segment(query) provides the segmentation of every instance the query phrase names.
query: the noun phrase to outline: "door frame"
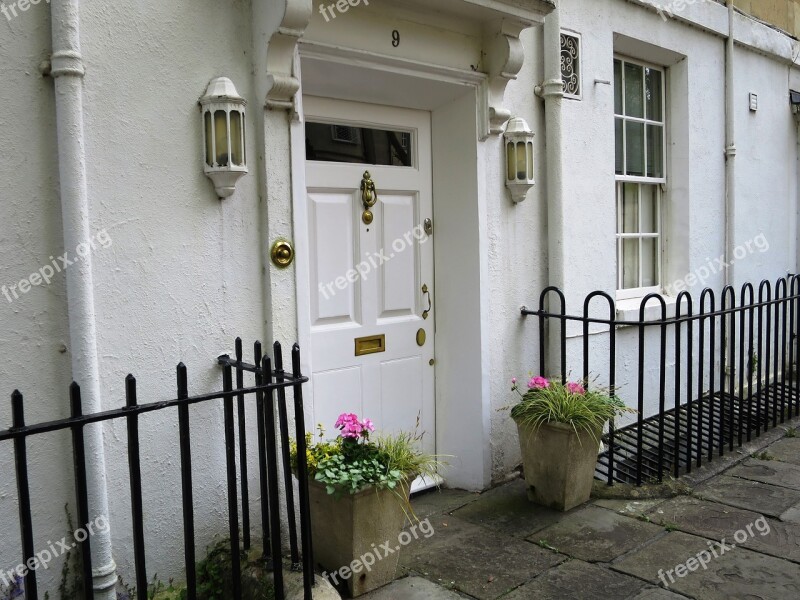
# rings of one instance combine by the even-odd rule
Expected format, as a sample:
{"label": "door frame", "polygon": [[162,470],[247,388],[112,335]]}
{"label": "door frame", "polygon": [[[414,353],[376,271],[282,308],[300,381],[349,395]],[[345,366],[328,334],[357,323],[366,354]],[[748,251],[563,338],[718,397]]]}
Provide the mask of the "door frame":
{"label": "door frame", "polygon": [[[307,85],[314,96],[327,96],[321,88],[302,76],[302,60],[324,61],[326,70],[357,67],[364,75],[348,89],[348,96],[332,91],[327,97],[386,105],[385,90],[372,90],[369,72],[379,72],[383,79],[396,80],[399,87],[415,80],[420,84],[419,105],[397,107],[430,110],[432,117],[434,231],[430,242],[434,244],[434,284],[437,319],[434,340],[436,356],[435,393],[436,449],[448,464],[443,476],[449,486],[472,490],[486,489],[491,483],[490,417],[488,264],[486,214],[487,194],[482,166],[499,149],[479,140],[479,126],[486,75],[390,57],[370,55],[360,51],[304,42],[299,45],[297,68],[302,86],[296,97],[296,110],[290,126],[291,161],[294,233],[296,251],[297,329],[301,347],[310,347],[311,338],[310,307],[311,297],[306,186],[305,120],[302,99],[303,90]],[[310,352],[304,352],[302,370],[312,373]],[[432,80],[436,80],[437,92],[426,98],[424,93]],[[452,91],[452,100],[442,105],[443,85]]]}

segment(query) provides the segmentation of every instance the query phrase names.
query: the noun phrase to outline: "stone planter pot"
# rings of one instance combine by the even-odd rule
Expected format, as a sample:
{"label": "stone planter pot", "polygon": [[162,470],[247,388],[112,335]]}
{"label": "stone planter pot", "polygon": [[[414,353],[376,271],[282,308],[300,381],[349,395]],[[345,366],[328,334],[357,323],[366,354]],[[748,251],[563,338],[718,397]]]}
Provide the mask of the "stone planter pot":
{"label": "stone planter pot", "polygon": [[[333,583],[345,581],[350,595],[354,598],[392,582],[395,578],[399,560],[398,538],[405,524],[405,514],[401,500],[395,491],[367,489],[353,495],[346,495],[339,497],[328,495],[325,486],[311,479],[309,487],[314,557],[317,564],[326,572]],[[386,552],[380,549],[387,541],[394,552],[385,557]],[[368,562],[373,562],[369,567],[363,566]],[[353,564],[358,559],[360,566]]]}
{"label": "stone planter pot", "polygon": [[535,429],[527,425],[517,423],[525,477],[529,499],[538,504],[562,511],[567,511],[586,502],[590,499],[598,453],[601,431],[595,432],[595,437],[586,432],[576,433],[572,427],[561,423],[549,423]]}

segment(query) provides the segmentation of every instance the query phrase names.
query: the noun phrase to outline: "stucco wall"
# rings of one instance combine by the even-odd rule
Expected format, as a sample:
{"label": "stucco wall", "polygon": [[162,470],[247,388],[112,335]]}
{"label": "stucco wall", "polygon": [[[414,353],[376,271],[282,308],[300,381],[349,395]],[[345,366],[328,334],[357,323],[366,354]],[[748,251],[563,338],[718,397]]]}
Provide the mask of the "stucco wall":
{"label": "stucco wall", "polygon": [[[268,155],[281,174],[266,181],[271,213],[266,237],[292,236],[292,180],[287,113],[270,111],[265,125],[255,118],[264,100],[254,92],[250,3],[245,1],[183,0],[112,3],[90,0],[81,3],[90,217],[95,230],[106,230],[113,243],[95,254],[96,301],[104,408],[123,405],[125,374],[137,374],[141,403],[175,396],[175,363],[188,365],[191,394],[220,387],[216,356],[232,350],[233,337],[263,338],[274,330],[287,343],[296,335],[293,271],[275,273],[268,293],[264,288],[261,184],[257,128],[263,127]],[[583,34],[583,100],[564,100],[565,201],[568,215],[564,281],[571,311],[578,310],[586,293],[599,288],[613,294],[615,285],[613,89],[602,81],[612,80],[612,59],[624,36],[627,53],[639,48],[668,65],[670,140],[666,273],[670,281],[684,276],[724,252],[724,40],[676,19],[665,21],[652,10],[623,0],[562,1],[562,27]],[[536,320],[519,317],[521,305],[534,306],[548,282],[546,145],[543,102],[532,91],[543,79],[541,28],[523,32],[526,60],[518,78],[508,86],[505,103],[514,115],[523,116],[536,134],[536,185],[525,202],[514,206],[504,185],[502,138],[491,137],[480,146],[483,189],[487,271],[489,398],[492,477],[500,480],[520,461],[516,433],[505,408],[514,401],[509,380],[537,371],[538,344]],[[4,186],[0,214],[1,286],[16,283],[66,250],[61,245],[52,81],[40,76],[36,67],[50,52],[48,8],[41,3],[0,28],[1,125],[8,150],[0,164]],[[737,53],[737,244],[764,232],[770,251],[751,255],[735,268],[736,281],[778,277],[796,268],[797,205],[796,130],[787,102],[788,65],[741,47]],[[67,416],[66,388],[70,375],[64,276],[9,303],[0,296],[3,395],[20,386],[28,397],[28,422]],[[183,571],[176,412],[167,411],[142,419],[148,571],[166,579]],[[212,76],[228,75],[249,102],[247,123],[250,173],[239,182],[235,196],[220,203],[201,168],[201,132],[197,101]],[[215,532],[225,532],[227,515],[221,405],[193,411],[195,482],[199,554]],[[72,495],[69,445],[64,435],[32,453],[37,548],[64,534],[63,499]],[[125,428],[121,422],[105,428],[115,552],[123,577],[131,579],[131,546]],[[17,565],[16,493],[12,479],[0,481],[0,512],[9,522],[0,551],[0,569]],[[441,59],[452,67],[470,65],[472,56],[460,51],[456,27],[433,19],[417,28],[421,38],[446,28],[455,45]],[[630,372],[636,364],[635,331],[620,330],[619,373]],[[591,369],[603,373],[607,336],[600,332],[591,339],[598,356]],[[568,370],[580,374],[580,339],[571,338]],[[0,427],[10,423],[9,403],[1,402]],[[748,93],[759,94],[759,111],[749,112]],[[0,467],[9,474],[13,455],[3,454]],[[250,466],[252,499],[257,488],[255,461]],[[422,60],[438,49],[413,46]],[[653,362],[647,372],[649,390],[658,374]],[[706,283],[717,290],[724,281],[720,273]],[[283,314],[265,314],[264,304],[286,310]],[[653,411],[654,397],[648,392],[647,411]],[[354,24],[369,17],[354,11]],[[45,575],[55,584],[56,566]]]}
{"label": "stucco wall", "polygon": [[[250,2],[181,1],[165,3],[153,1],[116,3],[88,0],[81,3],[81,41],[86,70],[84,97],[90,217],[94,230],[106,230],[113,244],[94,253],[95,298],[104,409],[124,406],[124,376],[133,372],[138,378],[140,403],[176,397],[175,366],[181,360],[188,366],[190,394],[221,389],[221,373],[215,365],[217,355],[233,352],[233,338],[241,334],[251,356],[253,340],[265,338],[259,196],[256,176],[255,111],[260,104],[252,95]],[[0,118],[9,152],[0,164],[4,190],[1,211],[2,283],[12,283],[36,270],[62,249],[55,138],[53,84],[36,70],[49,53],[49,10],[45,3],[19,15],[0,36],[3,114]],[[4,395],[19,386],[29,395],[28,422],[66,417],[70,354],[58,352],[61,344],[68,346],[64,274],[49,286],[36,288],[3,309]],[[145,527],[148,544],[148,572],[164,579],[182,574],[183,555],[176,411],[165,411],[141,418]],[[247,126],[251,173],[240,181],[235,195],[222,203],[202,171],[202,134],[197,101],[213,76],[228,75],[249,103]],[[195,501],[198,557],[215,534],[227,531],[227,508],[221,402],[192,411]],[[38,448],[32,453],[36,549],[66,533],[62,503],[72,495],[69,447],[48,442],[48,453]],[[130,581],[132,552],[125,422],[105,427],[115,557],[126,580]],[[10,521],[0,551],[0,569],[19,563],[17,533]],[[13,478],[0,482],[0,514],[16,514]],[[0,403],[0,423],[9,424],[9,403]],[[1,469],[10,474],[12,454],[5,452]],[[257,491],[255,456],[252,452],[251,485]]]}

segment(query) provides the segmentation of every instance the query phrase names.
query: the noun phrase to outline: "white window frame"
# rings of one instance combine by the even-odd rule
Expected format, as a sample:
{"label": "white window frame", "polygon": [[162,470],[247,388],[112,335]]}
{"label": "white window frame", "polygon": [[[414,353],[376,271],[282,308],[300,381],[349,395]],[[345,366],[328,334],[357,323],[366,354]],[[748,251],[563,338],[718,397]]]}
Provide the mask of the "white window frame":
{"label": "white window frame", "polygon": [[[647,125],[658,125],[663,128],[662,141],[662,177],[634,176],[615,173],[615,203],[617,228],[615,238],[617,260],[616,277],[616,298],[620,300],[642,298],[651,293],[661,293],[663,289],[664,232],[663,197],[667,182],[667,145],[668,129],[666,95],[667,81],[667,73],[664,67],[615,53],[613,59],[621,61],[622,91],[622,114],[614,113],[615,127],[618,118],[622,120],[623,152],[623,167],[627,166],[627,131],[626,122],[634,122],[643,123],[646,131]],[[625,116],[625,63],[645,68],[655,69],[661,73],[661,93],[662,121],[656,121],[647,118],[646,110],[642,118]],[[656,272],[657,285],[633,288],[623,288],[623,263],[621,239],[641,239],[650,237],[656,239],[656,253],[657,257]],[[641,234],[641,187],[639,194],[639,233],[623,233],[622,210],[624,183],[650,184],[656,186],[656,212],[658,234]],[[645,143],[643,171],[647,173],[647,148]],[[640,241],[639,281],[642,275],[641,246]],[[643,97],[643,106],[646,106],[646,98]],[[646,85],[643,85],[643,95],[646,91]]]}

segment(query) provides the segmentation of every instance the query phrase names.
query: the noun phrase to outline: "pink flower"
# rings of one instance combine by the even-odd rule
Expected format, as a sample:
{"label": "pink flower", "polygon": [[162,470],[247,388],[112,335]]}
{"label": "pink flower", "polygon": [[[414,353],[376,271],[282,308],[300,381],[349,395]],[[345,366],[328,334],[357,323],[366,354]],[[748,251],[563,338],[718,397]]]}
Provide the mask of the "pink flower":
{"label": "pink flower", "polygon": [[361,423],[362,428],[366,432],[374,432],[375,428],[372,421],[369,419],[364,419]]}
{"label": "pink flower", "polygon": [[517,379],[515,376],[513,379],[512,377],[511,383],[512,381],[512,385],[516,385],[517,381]]}
{"label": "pink flower", "polygon": [[569,393],[579,395],[584,395],[586,392],[585,388],[579,383],[575,382],[569,382],[566,386]]}
{"label": "pink flower", "polygon": [[528,389],[543,389],[549,387],[550,383],[547,379],[541,376],[535,376],[537,377],[532,377],[528,383]]}
{"label": "pink flower", "polygon": [[340,436],[344,438],[357,438],[362,435],[364,427],[359,421],[358,416],[352,413],[344,413],[339,416],[334,426],[341,430]]}

